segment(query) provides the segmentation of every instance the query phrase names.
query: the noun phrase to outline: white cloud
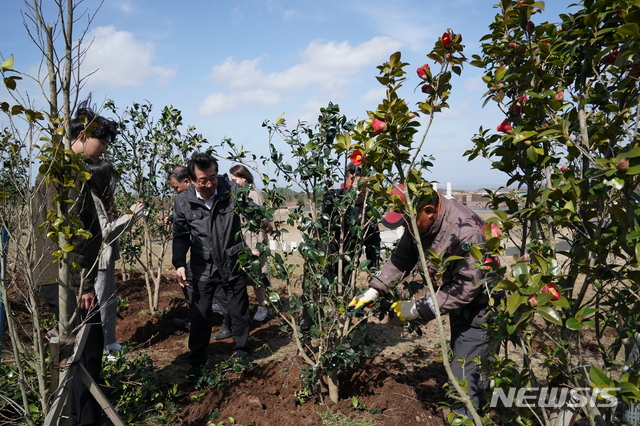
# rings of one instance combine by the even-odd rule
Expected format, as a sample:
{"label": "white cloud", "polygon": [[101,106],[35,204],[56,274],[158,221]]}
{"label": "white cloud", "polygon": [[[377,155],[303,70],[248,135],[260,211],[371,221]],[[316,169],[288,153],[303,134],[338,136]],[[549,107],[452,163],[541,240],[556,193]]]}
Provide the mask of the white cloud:
{"label": "white cloud", "polygon": [[199,108],[199,115],[209,116],[221,114],[231,111],[245,104],[250,104],[254,106],[270,107],[275,105],[281,101],[281,96],[275,92],[267,90],[247,90],[230,95],[218,92],[210,94]]}
{"label": "white cloud", "polygon": [[118,2],[114,3],[115,7],[116,7],[123,13],[127,15],[128,15],[132,14],[135,10],[135,8],[130,2],[126,1],[120,1],[122,2]]}
{"label": "white cloud", "polygon": [[127,87],[140,86],[149,78],[155,79],[159,85],[164,86],[176,75],[176,66],[160,66],[152,65],[156,48],[152,42],[143,42],[136,40],[134,34],[126,31],[118,31],[112,26],[107,27],[98,27],[91,31],[84,40],[88,41],[93,40],[82,65],[83,69],[86,73],[95,72],[89,79],[87,84],[92,86],[105,85],[112,87]]}
{"label": "white cloud", "polygon": [[[260,66],[265,57],[239,61],[230,57],[220,64],[213,67],[210,78],[227,89],[224,95],[217,93],[210,96],[200,108],[202,114],[209,115],[231,110],[250,100],[245,92],[254,91],[257,84],[266,93],[270,93],[272,99],[271,104],[285,98],[285,93],[294,96],[308,90],[313,94],[321,94],[323,98],[338,96],[344,96],[349,87],[356,81],[359,72],[383,61],[388,58],[389,54],[399,49],[403,43],[388,37],[376,37],[368,41],[352,47],[348,42],[322,42],[314,39],[300,55],[301,62],[287,69],[271,73],[265,73]],[[224,108],[216,107],[223,98],[228,106]]]}
{"label": "white cloud", "polygon": [[380,103],[386,96],[386,88],[381,86],[382,87],[375,88],[370,90],[361,97],[361,102],[366,105],[376,105]]}

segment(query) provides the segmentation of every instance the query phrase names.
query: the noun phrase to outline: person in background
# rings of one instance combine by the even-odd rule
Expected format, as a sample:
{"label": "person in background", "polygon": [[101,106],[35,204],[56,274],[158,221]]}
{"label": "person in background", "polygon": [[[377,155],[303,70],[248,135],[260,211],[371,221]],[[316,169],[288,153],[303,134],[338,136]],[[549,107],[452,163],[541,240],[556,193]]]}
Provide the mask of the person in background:
{"label": "person in background", "polygon": [[[441,315],[449,314],[451,333],[450,345],[453,353],[450,365],[457,379],[468,381],[468,395],[480,412],[483,408],[488,382],[478,369],[477,357],[487,357],[496,352],[498,345],[492,345],[484,327],[486,319],[489,296],[479,284],[484,277],[484,272],[475,266],[476,261],[470,253],[471,245],[484,243],[483,219],[454,199],[447,199],[434,192],[434,196],[417,209],[416,221],[420,240],[424,250],[432,250],[439,254],[446,253],[445,257],[457,256],[461,257],[448,263],[440,282],[434,283],[438,288],[436,295],[429,295],[417,301],[400,301],[393,304],[394,313],[404,322],[421,317],[427,321],[435,319],[435,298]],[[382,267],[379,275],[373,278],[366,292],[355,297],[349,305],[352,309],[370,305],[397,285],[419,262],[418,248],[412,232],[404,232],[390,258]],[[387,228],[394,229],[400,226],[408,226],[405,211],[387,213],[382,222]],[[396,195],[405,203],[406,198],[402,191],[403,187],[399,185],[391,191],[391,195]],[[458,407],[456,413],[470,415],[465,407]]]}
{"label": "person in background", "polygon": [[[81,227],[91,235],[87,238],[72,239],[73,250],[68,253],[72,265],[79,265],[70,268],[68,285],[76,297],[70,300],[72,309],[80,312],[75,317],[74,327],[84,323],[89,326],[88,336],[79,361],[97,384],[100,378],[104,341],[101,320],[94,289],[98,263],[102,242],[102,233],[96,209],[91,192],[91,181],[84,183],[77,181],[77,190],[69,193],[75,202],[71,208],[71,213],[77,215],[81,222]],[[40,287],[40,294],[59,318],[59,270],[53,252],[59,249],[58,244],[48,238],[48,234],[56,229],[49,214],[54,198],[58,196],[58,191],[53,184],[47,184],[45,175],[41,174],[37,177],[32,203],[34,210],[31,218],[34,228],[34,262],[32,270],[37,272],[33,279]],[[117,134],[117,124],[112,120],[102,117],[92,110],[90,97],[79,104],[68,128],[72,152],[85,155],[87,164],[98,163],[102,155],[106,153],[107,147]],[[102,415],[102,409],[78,375],[72,377],[73,411],[77,425],[97,425]]]}
{"label": "person in background", "polygon": [[131,213],[123,215],[115,221],[114,214],[116,209],[114,197],[117,178],[116,172],[112,164],[106,161],[90,165],[91,175],[91,190],[102,232],[102,243],[95,286],[96,295],[99,302],[107,360],[114,361],[118,358],[113,354],[120,351],[121,347],[116,338],[116,327],[117,305],[115,269],[115,263],[120,257],[120,247],[118,241],[119,236],[130,228],[136,220],[144,215],[144,204],[138,203],[131,206]]}
{"label": "person in background", "polygon": [[[191,183],[188,170],[185,166],[175,166],[169,176],[168,184],[173,188],[176,195],[186,190]],[[173,215],[164,218],[163,223],[168,226],[173,224]]]}
{"label": "person in background", "polygon": [[[250,284],[254,289],[256,299],[258,306],[253,319],[257,321],[264,321],[268,315],[268,311],[265,305],[266,299],[266,295],[265,288],[270,286],[269,273],[269,266],[265,257],[260,259],[261,272],[264,278],[260,284],[252,283]],[[264,205],[264,199],[260,191],[255,188],[253,174],[243,165],[235,165],[229,169],[231,179],[240,186],[249,185],[250,189],[247,197],[259,206]],[[268,244],[268,237],[265,231],[261,230],[257,232],[245,231],[244,236],[245,242],[251,250],[253,255],[259,256],[258,243]]]}
{"label": "person in background", "polygon": [[[234,212],[235,200],[232,194],[236,184],[218,176],[218,165],[215,159],[205,153],[194,153],[187,164],[192,185],[176,196],[174,203],[173,244],[172,260],[180,287],[193,286],[193,296],[190,305],[191,322],[189,344],[190,349],[188,378],[194,379],[200,376],[207,359],[207,349],[211,337],[212,301],[215,294],[217,300],[226,300],[231,320],[232,335],[235,344],[233,357],[246,358],[250,352],[248,341],[250,317],[248,296],[246,289],[248,277],[237,265],[238,254],[245,246],[244,240],[235,238],[241,230],[241,218]],[[187,262],[188,251],[191,258]]]}
{"label": "person in background", "polygon": [[[181,193],[187,189],[191,185],[191,181],[187,167],[183,166],[175,166],[170,173],[168,183],[173,188],[176,195]],[[191,325],[190,315],[188,314],[186,318],[174,318],[173,321],[176,326],[189,330]],[[193,294],[193,287],[189,286],[182,287],[182,289],[185,299],[186,306],[189,307],[191,303],[191,299]],[[164,222],[165,225],[173,225],[173,213],[170,217],[165,217]]]}

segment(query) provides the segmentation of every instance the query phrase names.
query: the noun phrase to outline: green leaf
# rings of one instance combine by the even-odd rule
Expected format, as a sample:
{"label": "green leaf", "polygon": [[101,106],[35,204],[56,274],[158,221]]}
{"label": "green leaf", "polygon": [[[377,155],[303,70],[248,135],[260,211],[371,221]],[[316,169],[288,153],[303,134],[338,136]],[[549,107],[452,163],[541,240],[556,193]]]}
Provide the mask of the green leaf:
{"label": "green leaf", "polygon": [[558,307],[562,307],[566,308],[570,307],[570,305],[569,300],[565,297],[564,296],[559,299],[555,301],[551,301],[551,304]]}
{"label": "green leaf", "polygon": [[617,29],[617,33],[622,35],[631,36],[636,39],[640,39],[640,34],[637,23],[630,23],[620,27]]}
{"label": "green leaf", "polygon": [[562,322],[556,310],[551,306],[542,306],[536,308],[536,312],[546,320],[561,327]]}
{"label": "green leaf", "polygon": [[607,375],[601,370],[597,367],[592,365],[589,372],[589,376],[592,382],[597,386],[611,386],[611,381]]}
{"label": "green leaf", "polygon": [[3,71],[12,70],[14,65],[14,57],[12,53],[9,58],[1,63],[0,66],[1,70]]}
{"label": "green leaf", "polygon": [[507,301],[507,308],[510,314],[513,315],[514,313],[523,302],[526,301],[526,297],[521,296],[517,291],[510,296],[509,297]]}
{"label": "green leaf", "polygon": [[73,245],[68,243],[63,247],[62,248],[63,251],[69,253],[67,252],[71,252],[74,248],[74,246]]}
{"label": "green leaf", "polygon": [[583,326],[577,319],[573,318],[569,318],[566,322],[566,327],[571,330],[577,331],[582,329],[584,327]]}
{"label": "green leaf", "polygon": [[514,137],[514,141],[512,142],[516,143],[524,141],[536,135],[538,133],[535,131],[526,131],[516,134]]}
{"label": "green leaf", "polygon": [[636,165],[636,166],[629,167],[626,171],[626,174],[629,175],[635,175],[640,174],[640,165]]}
{"label": "green leaf", "polygon": [[502,66],[496,71],[495,78],[496,83],[497,83],[503,80],[508,68],[504,66]]}
{"label": "green leaf", "polygon": [[481,251],[477,246],[473,245],[472,245],[469,250],[469,252],[474,259],[478,261],[480,261],[481,260],[483,256]]}
{"label": "green leaf", "polygon": [[535,163],[537,163],[538,159],[538,154],[534,146],[529,146],[526,151],[528,159],[532,162]]}

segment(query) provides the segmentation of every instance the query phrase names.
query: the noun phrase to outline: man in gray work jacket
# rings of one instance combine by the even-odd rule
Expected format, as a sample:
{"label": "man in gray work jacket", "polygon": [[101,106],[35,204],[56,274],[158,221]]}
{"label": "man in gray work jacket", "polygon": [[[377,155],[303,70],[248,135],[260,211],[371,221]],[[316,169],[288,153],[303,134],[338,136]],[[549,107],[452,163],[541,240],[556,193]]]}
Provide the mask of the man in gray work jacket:
{"label": "man in gray work jacket", "polygon": [[[189,342],[191,353],[189,360],[190,366],[187,376],[198,377],[207,359],[206,352],[211,335],[212,299],[227,301],[231,318],[232,334],[235,343],[234,356],[243,358],[249,355],[248,339],[250,318],[248,297],[246,289],[248,277],[236,264],[239,252],[246,246],[239,232],[241,228],[240,217],[234,213],[235,201],[231,192],[236,185],[218,174],[218,165],[215,159],[205,154],[195,153],[187,164],[192,185],[176,196],[174,203],[173,242],[172,262],[176,270],[178,281],[181,287],[193,286],[193,296],[190,302],[190,316],[191,322]],[[187,266],[187,254],[190,250],[190,260]]]}
{"label": "man in gray work jacket", "polygon": [[[449,262],[440,282],[434,284],[438,289],[435,296],[441,315],[449,314],[451,329],[451,346],[453,353],[451,367],[458,380],[467,379],[469,396],[478,409],[482,409],[484,402],[484,393],[488,384],[477,368],[474,358],[486,356],[497,349],[491,344],[484,328],[488,296],[479,283],[484,277],[484,272],[473,265],[477,261],[468,253],[472,244],[481,244],[485,242],[483,231],[484,222],[479,216],[455,200],[436,195],[417,210],[416,221],[423,250],[432,250],[447,257],[458,256],[463,258]],[[387,292],[418,264],[419,258],[417,246],[411,232],[404,232],[396,248],[377,276],[370,283],[369,289],[363,294],[356,296],[349,305],[356,308],[368,305]],[[394,303],[394,310],[403,322],[421,317],[428,321],[435,318],[433,296],[430,295],[417,301],[403,301]],[[381,221],[385,226],[393,229],[402,225],[407,226],[404,212],[391,212]],[[403,202],[405,198],[400,185],[390,193],[399,196]],[[468,415],[466,408],[458,408],[457,413]]]}

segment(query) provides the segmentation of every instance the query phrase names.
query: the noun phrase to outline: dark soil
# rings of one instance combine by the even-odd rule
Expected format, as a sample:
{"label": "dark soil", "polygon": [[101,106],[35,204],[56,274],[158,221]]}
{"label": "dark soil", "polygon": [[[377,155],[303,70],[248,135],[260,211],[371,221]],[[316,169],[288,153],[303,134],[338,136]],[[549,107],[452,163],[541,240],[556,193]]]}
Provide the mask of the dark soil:
{"label": "dark soil", "polygon": [[[151,357],[161,378],[173,382],[179,382],[186,395],[181,400],[172,424],[205,425],[217,409],[220,415],[215,422],[225,421],[228,425],[231,417],[238,425],[319,425],[324,425],[319,415],[327,410],[354,419],[370,419],[374,425],[445,425],[438,408],[438,402],[445,400],[443,386],[446,381],[446,373],[437,358],[439,354],[428,341],[415,335],[409,335],[402,326],[391,324],[374,324],[374,341],[379,347],[370,358],[362,360],[359,368],[339,374],[340,401],[334,405],[327,397],[313,396],[301,400],[295,394],[302,389],[300,378],[304,362],[295,356],[295,345],[272,312],[264,323],[254,323],[250,338],[255,352],[249,358],[257,366],[240,375],[229,384],[219,389],[195,390],[183,378],[187,369],[188,333],[173,325],[173,317],[185,318],[187,311],[180,288],[173,282],[163,283],[161,291],[160,315],[149,313],[147,293],[143,280],[136,278],[128,281],[119,287],[118,295],[126,301],[120,308],[118,316],[117,333],[119,341],[131,345],[132,349],[127,356],[147,354]],[[230,357],[233,346],[232,339],[219,342],[212,341],[209,347],[210,361],[217,362]],[[222,316],[214,315],[213,333],[218,331],[222,322]],[[351,397],[356,397],[360,409],[356,409]]]}

